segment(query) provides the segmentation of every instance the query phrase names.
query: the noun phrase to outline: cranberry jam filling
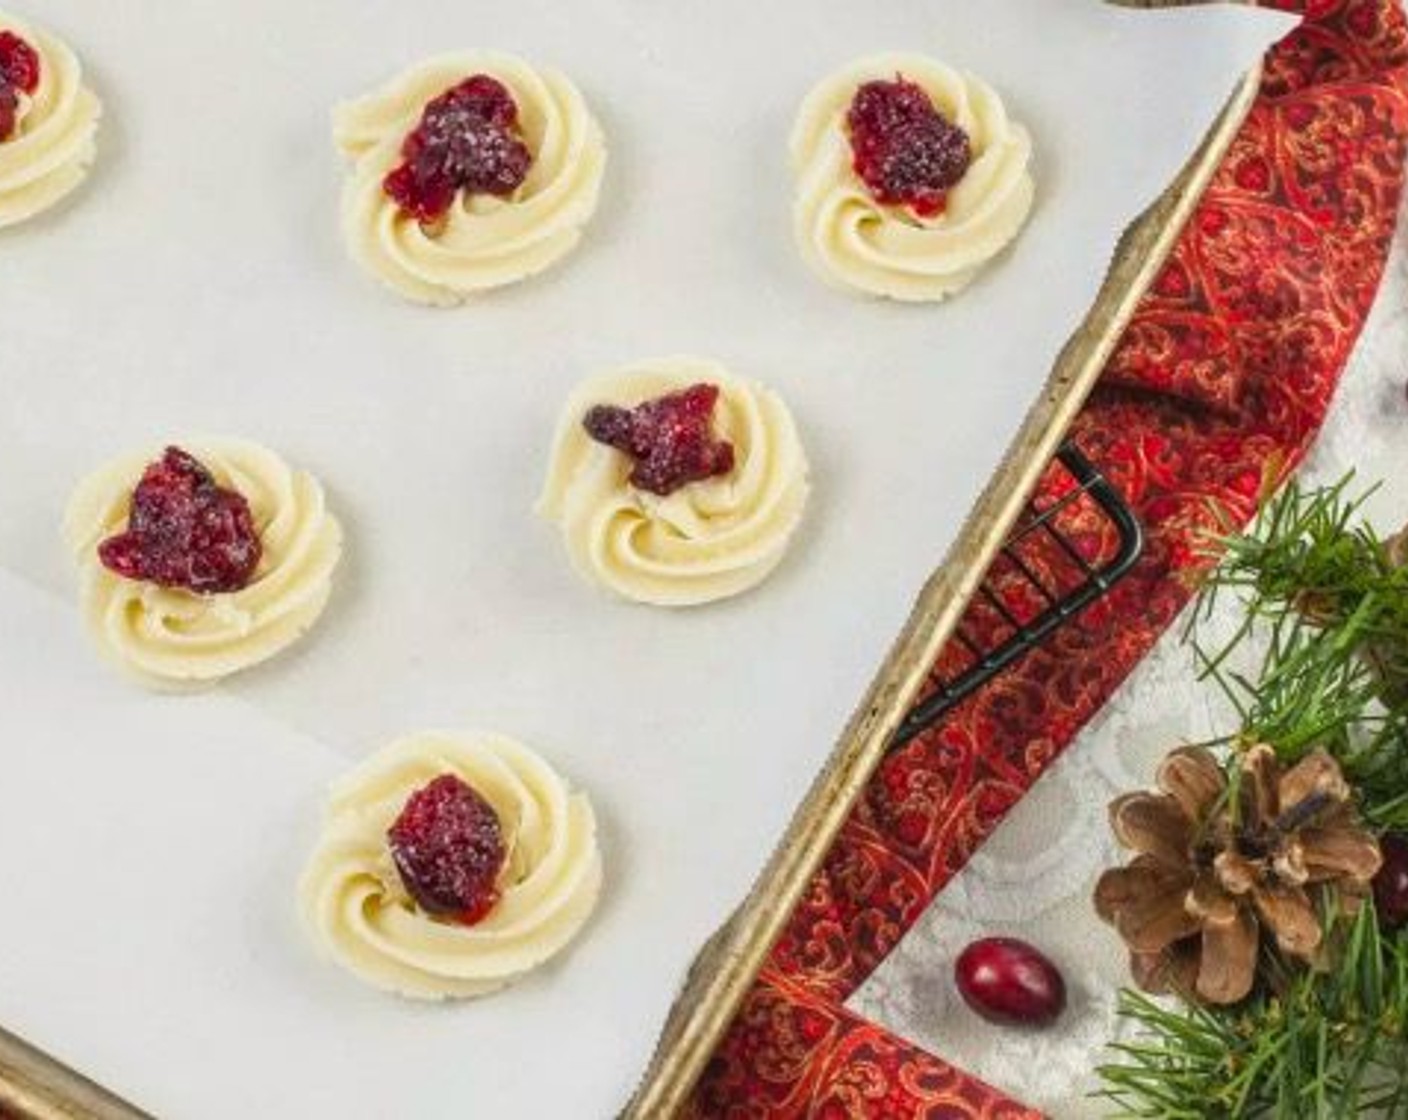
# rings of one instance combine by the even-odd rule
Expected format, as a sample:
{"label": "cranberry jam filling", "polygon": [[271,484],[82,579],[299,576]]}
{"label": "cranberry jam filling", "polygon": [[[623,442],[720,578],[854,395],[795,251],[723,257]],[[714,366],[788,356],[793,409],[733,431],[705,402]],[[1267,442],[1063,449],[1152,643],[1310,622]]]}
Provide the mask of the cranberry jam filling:
{"label": "cranberry jam filling", "polygon": [[715,438],[711,419],[721,390],[716,385],[699,384],[643,403],[630,409],[609,405],[597,405],[587,412],[583,425],[592,439],[621,451],[636,461],[629,479],[636,488],[666,497],[687,484],[730,473],[736,464],[733,445]]}
{"label": "cranberry jam filling", "polygon": [[0,31],[0,142],[10,138],[16,129],[20,94],[32,95],[38,87],[41,66],[38,53],[22,38],[10,31]]}
{"label": "cranberry jam filling", "polygon": [[485,799],[456,775],[444,774],[413,794],[388,832],[388,841],[393,860],[405,888],[422,910],[433,916],[471,927],[484,919],[499,900],[498,881],[507,857],[500,819]]}
{"label": "cranberry jam filling", "polygon": [[263,553],[246,498],[217,484],[205,465],[177,447],[168,447],[162,459],[148,466],[132,495],[128,528],[98,545],[99,558],[105,567],[122,577],[203,595],[237,591],[249,585]]}
{"label": "cranberry jam filling", "polygon": [[917,84],[898,74],[894,80],[873,80],[859,87],[847,116],[855,171],[880,204],[908,207],[921,218],[934,218],[946,210],[948,192],[964,177],[973,159],[969,135],[938,112],[928,94]]}
{"label": "cranberry jam filling", "polygon": [[518,106],[504,84],[489,75],[479,74],[470,77],[427,103],[417,127],[404,140],[401,151],[403,162],[386,176],[382,187],[404,213],[426,224],[434,224],[447,213],[459,191],[504,197],[512,194],[525,180],[534,158],[518,132]]}

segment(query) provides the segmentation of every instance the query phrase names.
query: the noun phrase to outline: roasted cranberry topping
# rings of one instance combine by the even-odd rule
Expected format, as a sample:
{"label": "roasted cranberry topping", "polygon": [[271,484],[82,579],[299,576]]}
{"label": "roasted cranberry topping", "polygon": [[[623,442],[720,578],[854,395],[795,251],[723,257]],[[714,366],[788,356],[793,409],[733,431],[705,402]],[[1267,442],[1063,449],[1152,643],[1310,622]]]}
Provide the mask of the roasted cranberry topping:
{"label": "roasted cranberry topping", "polygon": [[499,900],[497,882],[507,859],[501,824],[493,808],[472,787],[453,774],[438,777],[412,795],[387,834],[391,853],[405,888],[420,907],[429,914],[470,926],[482,920]]}
{"label": "roasted cranberry topping", "polygon": [[471,77],[427,103],[417,128],[405,138],[401,151],[403,162],[385,177],[383,189],[408,214],[425,223],[434,223],[449,210],[459,190],[508,197],[524,182],[534,158],[517,131],[518,107],[508,89],[499,80],[481,73]]}
{"label": "roasted cranberry topping", "polygon": [[37,88],[40,75],[40,59],[35,49],[19,36],[9,31],[0,31],[0,81],[31,95]]}
{"label": "roasted cranberry topping", "polygon": [[733,445],[715,438],[711,418],[721,390],[716,385],[698,384],[627,409],[610,405],[593,406],[584,419],[584,428],[593,439],[621,451],[636,460],[629,481],[638,488],[664,497],[690,483],[730,473],[736,463]]}
{"label": "roasted cranberry topping", "polygon": [[22,38],[10,31],[0,31],[0,141],[8,139],[14,131],[16,125],[20,93],[33,94],[38,85],[40,74],[40,61],[38,53]]}
{"label": "roasted cranberry topping", "polygon": [[14,132],[17,120],[19,102],[17,94],[13,88],[0,83],[0,142],[8,139]]}
{"label": "roasted cranberry topping", "polygon": [[180,448],[168,447],[162,459],[148,466],[132,496],[127,531],[101,542],[98,552],[103,566],[123,577],[203,594],[239,591],[251,582],[263,551],[247,501],[242,495],[218,485],[206,467]]}
{"label": "roasted cranberry topping", "polygon": [[945,119],[936,109],[928,94],[918,85],[898,75],[893,81],[879,80],[863,83],[854,97],[848,115],[854,169],[878,202],[886,205],[907,206],[921,217],[935,217],[946,209],[948,191],[964,177],[972,161],[970,138],[962,129]]}

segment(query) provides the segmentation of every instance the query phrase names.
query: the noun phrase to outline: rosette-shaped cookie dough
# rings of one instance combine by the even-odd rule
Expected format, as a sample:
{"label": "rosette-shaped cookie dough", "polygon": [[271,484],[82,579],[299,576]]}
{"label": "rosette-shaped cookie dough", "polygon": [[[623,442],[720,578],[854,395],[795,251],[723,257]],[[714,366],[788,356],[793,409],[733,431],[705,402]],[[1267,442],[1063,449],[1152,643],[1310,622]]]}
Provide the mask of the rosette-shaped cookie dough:
{"label": "rosette-shaped cookie dough", "polygon": [[[919,55],[889,54],[856,61],[827,79],[805,99],[791,139],[791,155],[797,186],[794,216],[795,232],[802,254],[819,275],[835,286],[910,302],[940,301],[961,291],[1017,236],[1030,214],[1035,190],[1030,170],[1032,143],[1027,130],[1010,119],[999,95],[987,83]],[[941,117],[967,135],[969,163],[936,212],[926,215],[908,207],[880,202],[859,176],[849,117],[856,94],[866,83],[900,80],[920,87]]]}
{"label": "rosette-shaped cookie dough", "polygon": [[102,109],[96,95],[83,84],[82,67],[70,47],[49,33],[0,11],[0,123],[0,228],[14,225],[45,211],[75,189],[84,179],[96,153],[95,134]]}
{"label": "rosette-shaped cookie dough", "polygon": [[342,545],[341,527],[328,510],[321,485],[310,475],[293,469],[274,453],[250,442],[228,439],[197,439],[183,445],[219,484],[243,498],[258,536],[260,555],[251,579],[237,590],[206,595],[117,574],[101,561],[100,546],[123,533],[132,511],[135,485],[160,452],[149,451],[127,456],[98,470],[79,485],[66,512],[65,534],[80,571],[82,609],[98,645],[115,663],[150,686],[172,688],[203,686],[269,659],[291,645],[315,623],[327,604]]}
{"label": "rosette-shaped cookie dough", "polygon": [[[587,381],[573,394],[563,411],[538,512],[560,526],[572,564],[585,578],[634,601],[672,607],[700,605],[739,594],[762,582],[780,564],[803,515],[810,489],[808,463],[793,418],[781,398],[760,385],[736,378],[717,363],[697,358],[681,357],[653,361]],[[714,433],[732,449],[731,470],[693,482],[664,496],[632,484],[632,462],[626,455],[591,438],[583,420],[596,405],[633,406],[692,386],[716,386],[719,391],[713,414]]]}
{"label": "rosette-shaped cookie dough", "polygon": [[[332,787],[323,831],[301,881],[300,904],[307,929],[316,944],[340,964],[376,987],[411,997],[434,999],[485,995],[508,984],[554,957],[578,934],[595,907],[601,888],[602,865],[593,810],[585,795],[571,792],[563,779],[538,755],[504,736],[482,733],[451,734],[431,733],[400,740],[362,764]],[[388,836],[413,794],[447,775],[466,783],[496,814],[506,853],[495,905],[479,920],[468,926],[429,915],[411,898],[394,863]]]}
{"label": "rosette-shaped cookie dough", "polygon": [[[514,56],[493,52],[464,52],[436,57],[413,67],[376,93],[340,106],[334,114],[334,141],[352,165],[343,200],[343,229],[353,258],[411,301],[451,306],[473,295],[514,283],[545,270],[576,247],[598,204],[607,158],[603,132],[576,86],[558,71],[535,67]],[[413,162],[405,148],[430,104],[474,78],[490,80],[508,92],[516,109],[506,109],[492,137],[470,139],[456,152],[451,132],[477,113],[443,112],[434,124],[450,172],[461,171],[487,149],[505,148],[517,186],[505,193],[459,189],[431,222],[405,210],[388,189],[388,175]]]}

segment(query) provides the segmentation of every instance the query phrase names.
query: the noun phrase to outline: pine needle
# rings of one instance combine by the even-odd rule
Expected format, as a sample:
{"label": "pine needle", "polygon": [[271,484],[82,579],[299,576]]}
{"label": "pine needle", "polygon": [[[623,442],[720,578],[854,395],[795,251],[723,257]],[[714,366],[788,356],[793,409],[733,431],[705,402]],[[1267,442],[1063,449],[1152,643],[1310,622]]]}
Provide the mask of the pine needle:
{"label": "pine needle", "polygon": [[[1209,544],[1226,558],[1210,576],[1186,634],[1202,678],[1219,689],[1232,704],[1238,726],[1213,744],[1238,749],[1267,742],[1287,764],[1320,747],[1334,754],[1357,791],[1362,818],[1378,833],[1408,829],[1408,568],[1393,568],[1383,542],[1362,514],[1370,492],[1354,496],[1352,475],[1331,487],[1307,490],[1293,484],[1270,502],[1251,529]],[[1322,914],[1330,943],[1339,947],[1328,973],[1285,969],[1269,952],[1264,982],[1247,1002],[1232,1009],[1168,1004],[1134,992],[1122,993],[1118,1014],[1137,1029],[1131,1039],[1111,1046],[1112,1061],[1100,1067],[1101,1096],[1122,1117],[1155,1120],[1337,1120],[1358,1116],[1408,1120],[1408,933],[1385,934],[1369,902],[1354,916]],[[1205,623],[1230,595],[1241,615],[1233,635],[1210,647],[1204,643]]]}

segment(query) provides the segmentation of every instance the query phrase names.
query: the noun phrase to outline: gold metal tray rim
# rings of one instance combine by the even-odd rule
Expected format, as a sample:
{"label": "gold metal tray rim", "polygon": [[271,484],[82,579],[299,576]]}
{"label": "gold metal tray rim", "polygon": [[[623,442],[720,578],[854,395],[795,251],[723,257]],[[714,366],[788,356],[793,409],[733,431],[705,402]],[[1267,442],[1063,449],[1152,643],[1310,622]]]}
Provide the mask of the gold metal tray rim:
{"label": "gold metal tray rim", "polygon": [[[1058,357],[1045,386],[941,565],[920,593],[910,617],[849,724],[744,903],[700,952],[664,1028],[654,1059],[623,1115],[628,1120],[654,1120],[679,1114],[797,904],[852,809],[1015,522],[1103,370],[1138,305],[1169,256],[1255,100],[1262,76],[1259,66],[1246,74],[1199,148],[1167,191],[1122,235],[1093,306]],[[1114,0],[1132,7],[1172,6],[1181,0]]]}

